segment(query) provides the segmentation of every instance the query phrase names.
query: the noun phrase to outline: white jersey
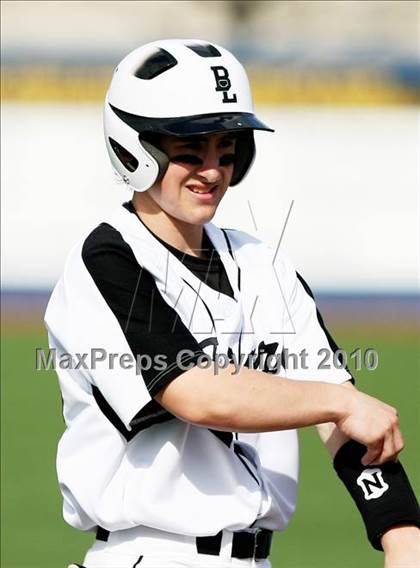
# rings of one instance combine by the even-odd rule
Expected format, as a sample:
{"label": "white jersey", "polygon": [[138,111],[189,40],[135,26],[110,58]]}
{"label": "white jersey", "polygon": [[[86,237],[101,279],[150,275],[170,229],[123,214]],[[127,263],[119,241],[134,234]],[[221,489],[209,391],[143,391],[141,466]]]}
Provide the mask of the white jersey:
{"label": "white jersey", "polygon": [[273,252],[263,242],[237,230],[222,230],[210,223],[203,228],[226,274],[231,293],[222,293],[196,276],[164,243],[146,228],[136,215],[121,206],[115,214],[72,250],[45,313],[51,346],[55,351],[66,427],[58,448],[57,466],[66,522],[84,531],[99,526],[111,532],[142,525],[179,534],[195,536],[216,535],[222,528],[234,531],[255,527],[280,530],[287,526],[295,507],[298,473],[298,444],[295,430],[255,434],[232,434],[195,426],[172,416],[153,399],[157,392],[189,367],[205,361],[233,362],[239,370],[242,364],[289,378],[339,383],[352,379],[346,369],[320,368],[320,353],[337,348],[323,326],[310,292],[287,260],[279,254],[273,260]]}

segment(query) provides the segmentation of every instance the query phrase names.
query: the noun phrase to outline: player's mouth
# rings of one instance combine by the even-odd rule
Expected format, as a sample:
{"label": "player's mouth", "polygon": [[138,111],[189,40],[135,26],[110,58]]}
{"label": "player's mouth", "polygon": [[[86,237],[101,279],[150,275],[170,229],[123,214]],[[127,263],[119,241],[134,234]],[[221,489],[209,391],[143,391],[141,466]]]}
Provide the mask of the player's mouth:
{"label": "player's mouth", "polygon": [[216,185],[203,187],[194,185],[188,185],[186,186],[189,191],[194,194],[197,198],[201,200],[208,201],[212,199],[217,190],[219,186],[218,184],[214,184]]}

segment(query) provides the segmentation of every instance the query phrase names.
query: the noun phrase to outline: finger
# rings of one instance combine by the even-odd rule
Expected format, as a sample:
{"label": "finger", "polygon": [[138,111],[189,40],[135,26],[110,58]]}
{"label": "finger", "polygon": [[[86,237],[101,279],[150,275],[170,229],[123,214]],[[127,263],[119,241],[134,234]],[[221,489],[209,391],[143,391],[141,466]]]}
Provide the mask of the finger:
{"label": "finger", "polygon": [[382,465],[382,464],[392,460],[395,458],[397,452],[395,447],[394,442],[393,430],[391,429],[385,434],[382,449],[380,455],[371,462],[371,465]]}
{"label": "finger", "polygon": [[398,461],[398,455],[404,448],[404,439],[402,434],[398,426],[393,430],[394,441],[395,451],[394,461]]}
{"label": "finger", "polygon": [[399,428],[399,424],[397,414],[395,414],[391,431],[389,435],[387,435],[386,440],[384,444],[384,448],[380,460],[377,462],[381,464],[386,462],[397,461],[398,455],[404,446],[404,441],[401,432]]}
{"label": "finger", "polygon": [[373,444],[368,445],[366,453],[364,455],[361,460],[362,465],[367,466],[369,465],[376,459],[381,455],[383,446],[383,440],[380,441]]}
{"label": "finger", "polygon": [[393,416],[398,416],[398,412],[396,408],[382,401],[382,403],[385,409]]}

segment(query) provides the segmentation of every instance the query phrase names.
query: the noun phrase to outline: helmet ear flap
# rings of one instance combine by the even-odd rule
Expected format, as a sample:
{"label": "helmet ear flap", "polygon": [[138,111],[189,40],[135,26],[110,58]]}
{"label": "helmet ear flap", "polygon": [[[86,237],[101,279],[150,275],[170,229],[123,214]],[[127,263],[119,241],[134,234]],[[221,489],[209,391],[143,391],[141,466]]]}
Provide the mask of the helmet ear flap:
{"label": "helmet ear flap", "polygon": [[237,134],[235,149],[235,158],[234,169],[230,186],[234,186],[241,182],[249,170],[255,156],[255,145],[254,134],[252,130],[247,130]]}
{"label": "helmet ear flap", "polygon": [[154,144],[150,142],[145,140],[140,136],[139,137],[140,143],[144,148],[156,161],[158,165],[159,171],[156,181],[161,180],[165,173],[168,167],[169,163],[169,159],[166,153],[165,153]]}
{"label": "helmet ear flap", "polygon": [[137,158],[132,154],[124,147],[112,138],[109,136],[108,140],[111,147],[117,157],[126,169],[130,172],[135,172],[139,165]]}

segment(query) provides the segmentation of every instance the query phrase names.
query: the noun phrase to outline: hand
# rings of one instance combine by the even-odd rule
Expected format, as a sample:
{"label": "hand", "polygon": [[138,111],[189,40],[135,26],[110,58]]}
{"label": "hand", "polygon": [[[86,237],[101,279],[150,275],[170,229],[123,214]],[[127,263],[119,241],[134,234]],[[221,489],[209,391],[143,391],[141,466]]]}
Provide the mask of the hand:
{"label": "hand", "polygon": [[381,541],[385,554],[385,568],[418,568],[420,565],[420,530],[414,526],[400,526],[393,527],[383,534]]}
{"label": "hand", "polygon": [[367,450],[361,461],[364,466],[382,464],[388,461],[395,461],[404,446],[403,438],[399,426],[398,415],[396,409],[381,401],[354,389],[346,389],[349,395],[348,403],[342,417],[336,423],[338,429],[350,438],[366,446]]}

